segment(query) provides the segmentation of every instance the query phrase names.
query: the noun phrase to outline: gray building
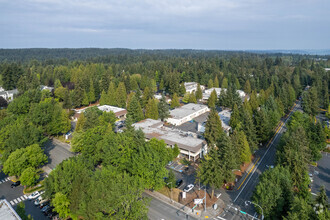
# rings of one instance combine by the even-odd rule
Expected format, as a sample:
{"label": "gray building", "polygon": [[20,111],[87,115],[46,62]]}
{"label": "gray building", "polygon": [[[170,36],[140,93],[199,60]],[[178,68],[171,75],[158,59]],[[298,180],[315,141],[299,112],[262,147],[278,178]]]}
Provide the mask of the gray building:
{"label": "gray building", "polygon": [[163,140],[170,147],[174,147],[175,143],[179,147],[181,156],[186,158],[194,161],[201,157],[207,153],[207,146],[206,141],[197,137],[197,134],[190,132],[186,132],[176,129],[163,126],[164,124],[161,120],[148,119],[150,118],[143,120],[134,124],[135,129],[140,129],[144,132],[146,139],[150,140],[151,138],[155,138],[159,140]]}

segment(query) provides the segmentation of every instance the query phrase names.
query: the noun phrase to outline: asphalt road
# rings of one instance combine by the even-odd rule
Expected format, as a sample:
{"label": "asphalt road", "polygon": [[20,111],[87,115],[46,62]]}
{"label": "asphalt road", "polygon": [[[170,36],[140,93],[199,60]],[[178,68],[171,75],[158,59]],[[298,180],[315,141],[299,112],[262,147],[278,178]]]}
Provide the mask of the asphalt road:
{"label": "asphalt road", "polygon": [[[198,220],[194,218],[185,214],[185,213],[159,200],[154,198],[152,198],[152,199],[148,208],[149,208],[148,217],[151,220],[182,220],[186,219],[193,220]],[[146,194],[142,194],[145,195],[143,196],[150,197],[150,196]]]}
{"label": "asphalt road", "polygon": [[45,144],[45,153],[48,157],[48,161],[47,168],[48,166],[51,170],[53,169],[64,160],[70,157],[72,157],[76,155],[70,151],[70,145],[63,143],[55,139],[50,139],[52,140],[48,140]]}
{"label": "asphalt road", "polygon": [[283,125],[279,129],[272,141],[267,148],[263,148],[259,150],[256,155],[259,159],[253,168],[250,174],[246,177],[245,181],[241,184],[238,190],[232,191],[218,190],[222,194],[220,198],[224,200],[227,205],[226,211],[222,213],[221,217],[225,219],[248,219],[246,215],[241,213],[240,210],[250,215],[251,216],[258,217],[255,209],[253,205],[246,205],[244,201],[250,201],[254,190],[259,181],[259,177],[266,169],[270,169],[266,166],[274,165],[276,152],[276,146],[279,142],[283,134],[286,130],[286,123],[294,112],[301,109],[299,101],[290,114],[288,118],[283,120]]}

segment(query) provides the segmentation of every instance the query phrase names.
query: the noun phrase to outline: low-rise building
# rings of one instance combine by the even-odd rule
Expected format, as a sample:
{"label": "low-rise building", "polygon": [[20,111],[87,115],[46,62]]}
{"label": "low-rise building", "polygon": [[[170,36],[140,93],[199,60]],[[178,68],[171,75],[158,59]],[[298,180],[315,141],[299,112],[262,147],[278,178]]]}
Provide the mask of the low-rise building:
{"label": "low-rise building", "polygon": [[231,115],[231,111],[227,109],[226,109],[219,112],[219,116],[222,123],[222,127],[227,134],[229,134],[229,133],[231,129],[230,124],[229,126]]}
{"label": "low-rise building", "polygon": [[13,97],[19,93],[17,89],[13,89],[15,90],[0,91],[0,96],[4,98],[7,102],[10,102],[15,98]]}
{"label": "low-rise building", "polygon": [[[196,92],[198,87],[198,83],[196,82],[185,82],[184,84],[186,92],[193,93],[191,92]],[[205,87],[202,85],[200,85],[202,91],[204,91]]]}
{"label": "low-rise building", "polygon": [[150,140],[151,138],[155,138],[159,140],[163,140],[170,147],[174,147],[175,143],[179,147],[181,156],[186,158],[194,161],[202,157],[207,153],[207,145],[206,141],[197,137],[197,134],[189,132],[184,132],[180,130],[163,126],[164,124],[161,120],[148,119],[150,118],[143,120],[134,124],[135,129],[140,129],[144,132],[146,139]]}
{"label": "low-rise building", "polygon": [[190,103],[186,105],[185,105],[170,111],[170,117],[166,119],[167,122],[173,125],[177,126],[189,121],[199,116],[204,113],[209,111],[209,109],[206,105]]}
{"label": "low-rise building", "polygon": [[208,89],[204,91],[203,96],[203,100],[208,100],[211,94],[214,90],[216,91],[217,97],[219,97],[221,93],[222,92],[226,92],[227,90],[228,89],[217,88],[213,87],[213,88]]}
{"label": "low-rise building", "polygon": [[3,199],[4,200],[0,200],[0,219],[7,220],[21,220],[20,216],[19,216],[7,200]]}
{"label": "low-rise building", "polygon": [[[126,118],[127,110],[122,108],[117,107],[108,105],[104,105],[100,106],[97,106],[98,109],[102,111],[108,112],[112,111],[114,113],[118,120],[124,120]],[[77,121],[80,115],[80,114],[86,111],[86,109],[87,109],[91,107],[86,107],[84,108],[75,110],[75,113],[73,117],[73,120]]]}
{"label": "low-rise building", "polygon": [[127,110],[122,108],[117,107],[108,105],[101,105],[103,106],[98,106],[98,109],[102,111],[108,112],[112,111],[118,119],[123,120],[126,118]]}

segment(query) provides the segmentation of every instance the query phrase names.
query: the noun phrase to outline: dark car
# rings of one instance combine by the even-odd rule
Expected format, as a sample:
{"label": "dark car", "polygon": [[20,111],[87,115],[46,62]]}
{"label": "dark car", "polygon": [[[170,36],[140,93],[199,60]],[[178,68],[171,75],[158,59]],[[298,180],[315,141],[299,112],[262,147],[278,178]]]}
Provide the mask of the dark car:
{"label": "dark car", "polygon": [[180,187],[182,185],[183,181],[184,180],[180,179],[176,181],[176,188]]}
{"label": "dark car", "polygon": [[48,216],[48,214],[52,213],[53,209],[53,207],[51,207],[47,208],[44,212],[44,215],[47,216]]}
{"label": "dark car", "polygon": [[41,204],[40,204],[39,208],[41,209],[48,205],[49,205],[49,201],[48,201],[46,202],[45,202]]}
{"label": "dark car", "polygon": [[11,184],[11,188],[14,188],[20,185],[20,181],[16,181],[18,182],[15,182]]}

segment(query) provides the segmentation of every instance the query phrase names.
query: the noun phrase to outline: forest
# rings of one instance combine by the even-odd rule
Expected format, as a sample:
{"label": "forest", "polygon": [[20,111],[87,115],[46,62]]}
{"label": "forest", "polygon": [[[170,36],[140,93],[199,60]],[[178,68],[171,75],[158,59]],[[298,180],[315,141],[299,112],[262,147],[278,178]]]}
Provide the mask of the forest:
{"label": "forest", "polygon": [[[305,114],[294,114],[289,124],[289,128],[278,151],[276,168],[264,173],[254,195],[254,200],[263,204],[275,203],[267,211],[267,217],[274,215],[291,219],[301,218],[300,211],[306,209],[307,216],[314,217],[310,210],[313,202],[308,195],[308,185],[305,177],[307,164],[320,159],[320,151],[324,149],[325,139],[330,136],[321,123],[313,121],[320,108],[329,109],[329,74],[324,68],[329,66],[329,62],[312,56],[285,54],[257,54],[242,52],[179,50],[154,51],[118,49],[108,50],[86,49],[37,49],[19,50],[0,50],[0,84],[5,90],[18,89],[19,93],[10,103],[0,97],[0,137],[1,162],[5,173],[30,180],[23,183],[32,186],[38,178],[36,170],[48,160],[43,151],[43,145],[48,137],[63,135],[71,129],[70,118],[73,113],[72,109],[89,105],[97,102],[127,109],[126,130],[122,133],[114,133],[115,117],[113,113],[104,113],[95,108],[90,108],[82,114],[78,120],[71,144],[72,150],[80,155],[64,161],[45,180],[46,194],[61,217],[92,219],[147,219],[147,199],[142,197],[143,189],[158,189],[166,185],[163,178],[169,175],[165,165],[180,154],[177,148],[167,148],[165,142],[154,139],[147,142],[142,132],[134,130],[131,124],[145,118],[162,119],[168,117],[168,110],[188,102],[197,103],[202,96],[199,90],[194,93],[185,93],[184,82],[196,82],[209,88],[216,87],[227,88],[226,92],[221,93],[219,98],[213,93],[207,103],[211,110],[206,124],[204,137],[211,149],[206,157],[201,160],[197,176],[199,180],[213,190],[234,180],[235,176],[232,171],[244,163],[250,163],[253,152],[264,145],[271,138],[278,123],[290,110],[296,100],[301,97]],[[217,108],[228,108],[232,110],[230,125],[232,129],[229,136],[225,135],[217,112]],[[274,187],[282,192],[263,191],[263,185],[270,182],[281,185]],[[236,90],[243,90],[250,98],[243,101],[238,97]],[[54,87],[54,91],[40,90],[40,85]],[[160,102],[154,98],[155,93],[163,94]],[[172,99],[170,107],[165,101],[165,96]],[[306,86],[310,86],[310,90],[304,91]]]}

